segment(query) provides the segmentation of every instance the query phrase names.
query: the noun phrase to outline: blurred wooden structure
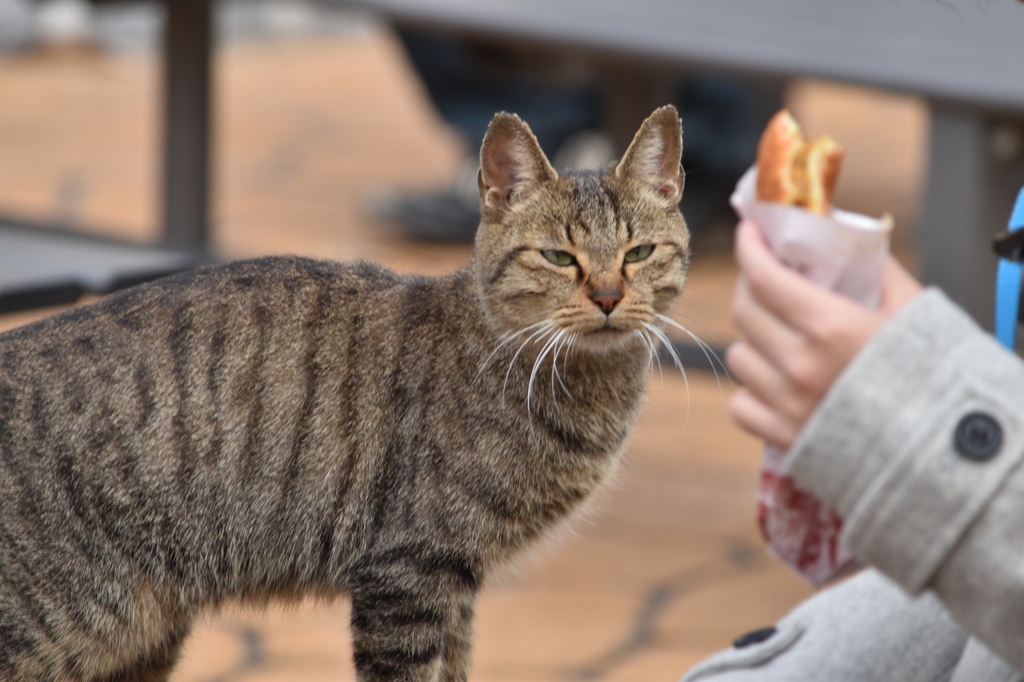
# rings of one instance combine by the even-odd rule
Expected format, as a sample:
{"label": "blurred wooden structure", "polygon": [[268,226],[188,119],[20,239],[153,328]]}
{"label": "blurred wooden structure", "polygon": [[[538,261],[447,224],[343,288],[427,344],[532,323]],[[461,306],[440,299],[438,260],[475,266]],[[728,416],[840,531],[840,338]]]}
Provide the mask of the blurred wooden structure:
{"label": "blurred wooden structure", "polygon": [[[929,178],[923,222],[918,241],[922,278],[943,288],[983,324],[990,325],[995,261],[990,244],[991,236],[1003,227],[1017,189],[1024,183],[1024,83],[1018,66],[1024,62],[1024,6],[1014,0],[895,3],[888,0],[866,0],[854,3],[837,0],[717,0],[711,3],[682,3],[671,0],[638,0],[628,3],[582,0],[432,0],[333,0],[370,9],[394,21],[457,35],[470,35],[531,50],[539,47],[588,55],[606,67],[613,130],[630,136],[640,118],[662,99],[665,72],[702,68],[752,75],[767,82],[769,91],[781,92],[781,84],[793,76],[812,76],[924,95],[931,105]],[[166,0],[164,47],[161,245],[186,252],[205,253],[210,241],[210,116],[215,95],[210,78],[213,55],[212,0]]]}
{"label": "blurred wooden structure", "polygon": [[1024,40],[1024,6],[1016,0],[921,2],[893,2],[889,0],[717,0],[713,2],[578,0],[338,0],[377,12],[391,21],[451,35],[498,42],[523,51],[549,50],[581,54],[604,66],[611,96],[612,126],[629,134],[660,99],[665,74],[702,68],[746,75],[777,83],[802,75],[923,95],[931,105],[929,176],[918,246],[922,278],[941,287],[986,326],[991,327],[996,260],[991,247],[991,236],[1004,229],[1017,191],[1024,182]]}

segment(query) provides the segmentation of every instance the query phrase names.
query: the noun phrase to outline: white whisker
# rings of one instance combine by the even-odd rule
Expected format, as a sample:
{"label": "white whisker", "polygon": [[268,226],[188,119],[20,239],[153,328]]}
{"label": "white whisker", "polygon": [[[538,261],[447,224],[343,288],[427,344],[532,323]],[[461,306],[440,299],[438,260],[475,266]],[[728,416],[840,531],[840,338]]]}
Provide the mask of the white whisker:
{"label": "white whisker", "polygon": [[654,366],[654,352],[648,339],[644,335],[644,330],[638,329],[633,332],[643,344],[647,351],[649,356],[648,363],[649,368]]}
{"label": "white whisker", "polygon": [[552,398],[553,402],[557,407],[557,400],[555,386],[556,376],[564,391],[565,387],[561,378],[558,374],[557,367],[557,361],[559,353],[564,346],[566,339],[567,330],[562,329],[557,336],[558,342],[555,347],[552,357],[551,386]]}
{"label": "white whisker", "polygon": [[533,366],[528,384],[527,398],[526,402],[527,410],[527,415],[531,414],[531,407],[532,387],[538,370],[543,360],[550,351],[554,344],[558,339],[560,334],[564,333],[564,330],[557,333],[551,338],[547,340],[539,352]]}
{"label": "white whisker", "polygon": [[664,396],[664,376],[662,364],[660,360],[660,356],[657,351],[657,345],[646,330],[637,330],[648,349],[650,357],[649,361],[649,365],[653,365],[656,360],[659,371],[660,384],[659,405],[663,402]]}
{"label": "white whisker", "polygon": [[[568,389],[562,377],[562,375],[567,376],[567,357],[574,343],[577,333],[573,333],[566,337],[562,345],[564,350],[563,357],[563,369],[561,376],[557,371],[557,366],[555,365],[556,371],[555,375],[565,394],[575,403],[575,398]],[[556,356],[555,361],[558,361]]]}
{"label": "white whisker", "polygon": [[685,313],[679,310],[673,310],[671,318],[673,321],[677,321],[676,317],[680,318],[684,322],[679,322],[690,328],[695,327],[700,327],[702,335],[709,335],[714,338],[716,335],[715,331],[699,319]]}
{"label": "white whisker", "polygon": [[683,428],[684,432],[688,423],[690,411],[690,393],[687,376],[683,365],[673,347],[670,340],[664,332],[652,324],[644,322],[643,325],[649,332],[659,339],[663,346],[667,349],[675,364],[681,373],[683,378],[687,396],[687,406],[686,415]]}
{"label": "white whisker", "polygon": [[505,407],[506,390],[509,377],[515,363],[525,346],[532,342],[536,338],[543,339],[545,336],[553,331],[553,322],[546,320],[546,325],[526,339],[522,343],[513,356],[506,371],[503,385],[502,396],[502,406]]}
{"label": "white whisker", "polygon": [[721,394],[722,390],[720,379],[713,360],[717,360],[732,386],[733,382],[727,368],[722,360],[712,348],[698,336],[685,327],[668,316],[656,314],[656,317],[666,323],[671,325],[689,335],[700,347],[713,371]]}
{"label": "white whisker", "polygon": [[549,320],[542,320],[542,321],[516,331],[507,332],[499,338],[500,343],[483,362],[474,380],[477,381],[489,362],[503,347],[512,341],[517,337],[536,328],[545,324]]}
{"label": "white whisker", "polygon": [[[573,332],[568,338],[565,347],[565,351],[563,355],[563,369],[562,374],[568,377],[567,367],[568,355],[574,347],[580,332]],[[567,387],[559,376],[559,381],[561,384],[563,389],[572,401],[575,402],[575,399],[569,391]]]}
{"label": "white whisker", "polygon": [[662,383],[664,382],[663,367],[660,359],[660,355],[657,351],[657,344],[654,339],[650,336],[650,332],[645,332],[646,337],[652,348],[654,354],[655,360],[658,366],[661,377]]}
{"label": "white whisker", "polygon": [[647,332],[647,336],[648,340],[651,345],[654,352],[654,356],[658,366],[662,384],[662,388],[664,388],[664,380],[663,367],[660,359],[660,355],[657,351],[656,345],[653,339],[649,336],[649,332]]}
{"label": "white whisker", "polygon": [[648,353],[648,369],[653,368],[655,354],[649,340],[645,335],[644,329],[637,329],[632,333],[641,341]]}

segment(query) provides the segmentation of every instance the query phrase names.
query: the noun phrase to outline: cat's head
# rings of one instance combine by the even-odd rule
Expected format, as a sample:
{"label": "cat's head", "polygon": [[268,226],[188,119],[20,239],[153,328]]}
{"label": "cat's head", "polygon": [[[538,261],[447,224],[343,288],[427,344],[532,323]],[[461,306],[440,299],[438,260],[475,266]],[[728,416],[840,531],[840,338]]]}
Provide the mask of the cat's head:
{"label": "cat's head", "polygon": [[656,314],[668,315],[685,284],[689,252],[689,233],[678,206],[683,188],[681,123],[674,106],[658,108],[642,125],[620,162],[602,171],[569,171],[559,175],[550,164],[526,123],[513,114],[496,114],[482,143],[479,182],[481,222],[476,239],[476,264],[479,290],[490,322],[500,334],[531,328],[523,337],[543,341],[564,330],[563,336],[576,335],[575,348],[598,351],[640,343],[646,325],[659,325]]}

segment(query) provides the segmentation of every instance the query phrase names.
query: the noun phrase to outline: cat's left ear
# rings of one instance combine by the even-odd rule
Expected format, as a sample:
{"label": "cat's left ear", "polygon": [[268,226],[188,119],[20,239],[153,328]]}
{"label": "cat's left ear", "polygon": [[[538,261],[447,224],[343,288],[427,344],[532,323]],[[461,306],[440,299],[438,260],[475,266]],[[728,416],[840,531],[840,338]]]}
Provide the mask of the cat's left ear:
{"label": "cat's left ear", "polygon": [[673,202],[678,202],[682,195],[685,175],[681,165],[682,145],[682,127],[676,108],[670,104],[658,109],[645,120],[615,170],[616,177],[636,179],[647,185],[660,196]]}
{"label": "cat's left ear", "polygon": [[539,186],[557,179],[558,175],[548,160],[528,125],[514,114],[502,112],[495,115],[490,124],[483,140],[480,155],[481,168],[478,177],[478,185],[481,208],[499,211],[509,208]]}

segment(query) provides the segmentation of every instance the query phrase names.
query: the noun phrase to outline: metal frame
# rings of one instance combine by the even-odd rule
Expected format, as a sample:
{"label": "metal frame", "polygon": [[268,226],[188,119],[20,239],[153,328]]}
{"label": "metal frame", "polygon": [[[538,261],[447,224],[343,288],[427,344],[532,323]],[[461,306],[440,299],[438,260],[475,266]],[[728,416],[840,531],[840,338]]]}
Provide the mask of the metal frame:
{"label": "metal frame", "polygon": [[206,253],[210,234],[212,81],[213,35],[213,0],[165,0],[166,10],[163,49],[163,79],[164,109],[162,223],[162,241],[164,246],[179,250]]}

